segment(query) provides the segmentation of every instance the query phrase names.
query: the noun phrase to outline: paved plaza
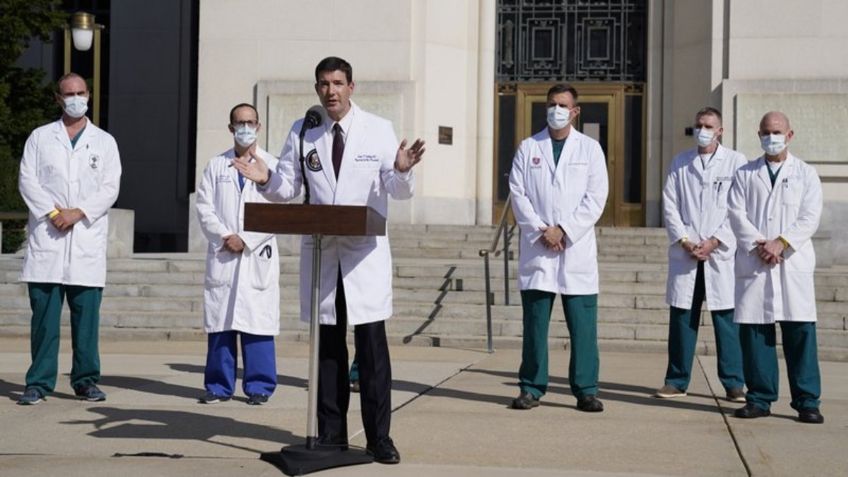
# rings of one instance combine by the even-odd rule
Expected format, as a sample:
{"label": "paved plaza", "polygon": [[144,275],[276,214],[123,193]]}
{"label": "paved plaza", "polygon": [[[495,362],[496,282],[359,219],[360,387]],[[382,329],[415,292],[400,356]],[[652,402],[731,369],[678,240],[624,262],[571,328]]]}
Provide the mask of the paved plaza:
{"label": "paved plaza", "polygon": [[[607,409],[599,415],[577,411],[567,383],[568,352],[560,348],[551,351],[551,386],[540,407],[527,412],[507,408],[515,393],[520,350],[499,350],[491,355],[479,350],[394,346],[392,350],[394,378],[392,435],[403,459],[398,467],[375,464],[331,470],[315,475],[338,476],[588,476],[611,475],[848,475],[848,363],[822,362],[824,425],[800,424],[789,406],[788,389],[782,369],[781,396],[771,417],[749,421],[732,418],[732,410],[741,405],[725,402],[712,355],[698,357],[688,398],[658,401],[650,395],[662,382],[666,360],[663,354],[601,352],[601,397]],[[197,396],[201,395],[205,342],[121,342],[102,342],[103,390],[109,394],[106,402],[88,403],[73,399],[67,376],[70,366],[69,341],[64,339],[57,392],[38,406],[16,406],[29,360],[28,339],[0,339],[0,475],[5,476],[261,476],[282,475],[276,468],[258,459],[259,453],[302,442],[305,432],[307,347],[299,343],[278,343],[278,389],[266,406],[248,406],[240,392],[234,400],[214,405],[197,404]],[[358,400],[354,394],[350,416],[351,444],[364,446]]]}

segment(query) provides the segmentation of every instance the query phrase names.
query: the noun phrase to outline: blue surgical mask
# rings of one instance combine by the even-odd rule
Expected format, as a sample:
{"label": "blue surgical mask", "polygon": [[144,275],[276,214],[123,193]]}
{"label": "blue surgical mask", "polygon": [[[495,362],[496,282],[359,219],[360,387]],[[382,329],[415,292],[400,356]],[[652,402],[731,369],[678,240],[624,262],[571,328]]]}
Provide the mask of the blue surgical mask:
{"label": "blue surgical mask", "polygon": [[770,134],[768,135],[760,136],[761,146],[765,153],[770,156],[775,156],[781,153],[786,147],[786,136],[782,134]]}
{"label": "blue surgical mask", "polygon": [[237,144],[242,147],[248,147],[255,143],[257,137],[257,133],[256,128],[251,127],[247,125],[241,125],[236,128],[234,134],[234,138]]}
{"label": "blue surgical mask", "polygon": [[85,96],[76,95],[63,98],[64,108],[63,106],[64,113],[75,119],[83,117],[87,111],[88,107],[87,105],[89,97]]}
{"label": "blue surgical mask", "polygon": [[550,128],[554,130],[564,129],[568,125],[570,118],[570,112],[569,110],[558,105],[548,107],[547,112],[547,123]]}
{"label": "blue surgical mask", "polygon": [[710,129],[704,128],[698,128],[694,130],[694,133],[698,146],[702,147],[706,147],[710,145],[713,141],[715,137],[714,131]]}

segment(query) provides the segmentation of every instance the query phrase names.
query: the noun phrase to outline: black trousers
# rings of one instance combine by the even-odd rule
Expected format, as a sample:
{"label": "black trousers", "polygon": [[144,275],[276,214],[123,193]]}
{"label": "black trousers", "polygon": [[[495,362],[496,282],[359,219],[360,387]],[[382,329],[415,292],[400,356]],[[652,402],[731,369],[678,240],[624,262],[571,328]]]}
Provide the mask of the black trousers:
{"label": "black trousers", "polygon": [[[350,387],[348,365],[348,352],[346,340],[347,320],[345,293],[340,269],[336,293],[336,325],[319,325],[319,363],[317,415],[319,437],[347,438],[347,415],[350,399]],[[389,436],[391,415],[391,366],[384,321],[355,325],[354,332],[356,352],[359,365],[361,414],[368,444],[374,444],[381,439]]]}

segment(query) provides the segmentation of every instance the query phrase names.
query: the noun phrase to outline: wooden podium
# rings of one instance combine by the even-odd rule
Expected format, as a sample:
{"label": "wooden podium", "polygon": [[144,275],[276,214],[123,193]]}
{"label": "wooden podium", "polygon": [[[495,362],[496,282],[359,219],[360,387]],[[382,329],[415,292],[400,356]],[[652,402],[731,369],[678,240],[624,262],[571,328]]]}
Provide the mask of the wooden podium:
{"label": "wooden podium", "polygon": [[373,458],[360,449],[342,450],[338,447],[323,447],[318,444],[317,425],[317,403],[319,340],[319,308],[322,241],[323,236],[384,236],[386,231],[386,219],[372,208],[364,206],[287,204],[245,203],[244,229],[248,231],[300,235],[312,235],[314,242],[312,257],[311,297],[309,330],[310,338],[307,431],[305,444],[285,447],[278,452],[262,453],[261,459],[274,465],[287,475],[301,475],[329,468],[373,462]]}

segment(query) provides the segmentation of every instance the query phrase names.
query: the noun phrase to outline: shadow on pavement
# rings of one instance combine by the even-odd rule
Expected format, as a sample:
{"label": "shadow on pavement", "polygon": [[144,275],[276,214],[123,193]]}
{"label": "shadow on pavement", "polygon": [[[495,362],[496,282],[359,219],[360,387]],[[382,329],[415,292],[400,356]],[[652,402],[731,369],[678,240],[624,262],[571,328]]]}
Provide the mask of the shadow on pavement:
{"label": "shadow on pavement", "polygon": [[[655,406],[715,413],[721,413],[723,409],[714,405],[706,405],[678,399],[672,400],[664,400],[653,397],[654,389],[643,386],[600,381],[598,397],[603,401],[615,401],[640,405]],[[486,374],[514,380],[510,382],[504,382],[504,386],[511,386],[517,388],[517,374],[513,372],[470,368],[463,372]],[[548,385],[548,393],[571,394],[567,378],[551,376],[549,380],[553,385]],[[712,399],[713,396],[690,394],[692,396]],[[545,404],[544,399],[541,404]]]}
{"label": "shadow on pavement", "polygon": [[101,438],[155,439],[160,440],[192,440],[209,442],[213,444],[256,452],[264,452],[270,449],[253,449],[216,441],[215,437],[229,437],[258,439],[282,445],[301,443],[303,439],[295,436],[291,432],[268,426],[239,421],[231,418],[190,412],[155,409],[123,409],[112,407],[90,407],[88,411],[103,416],[90,420],[61,421],[61,424],[78,425],[92,425],[97,429],[89,433],[90,436]]}

